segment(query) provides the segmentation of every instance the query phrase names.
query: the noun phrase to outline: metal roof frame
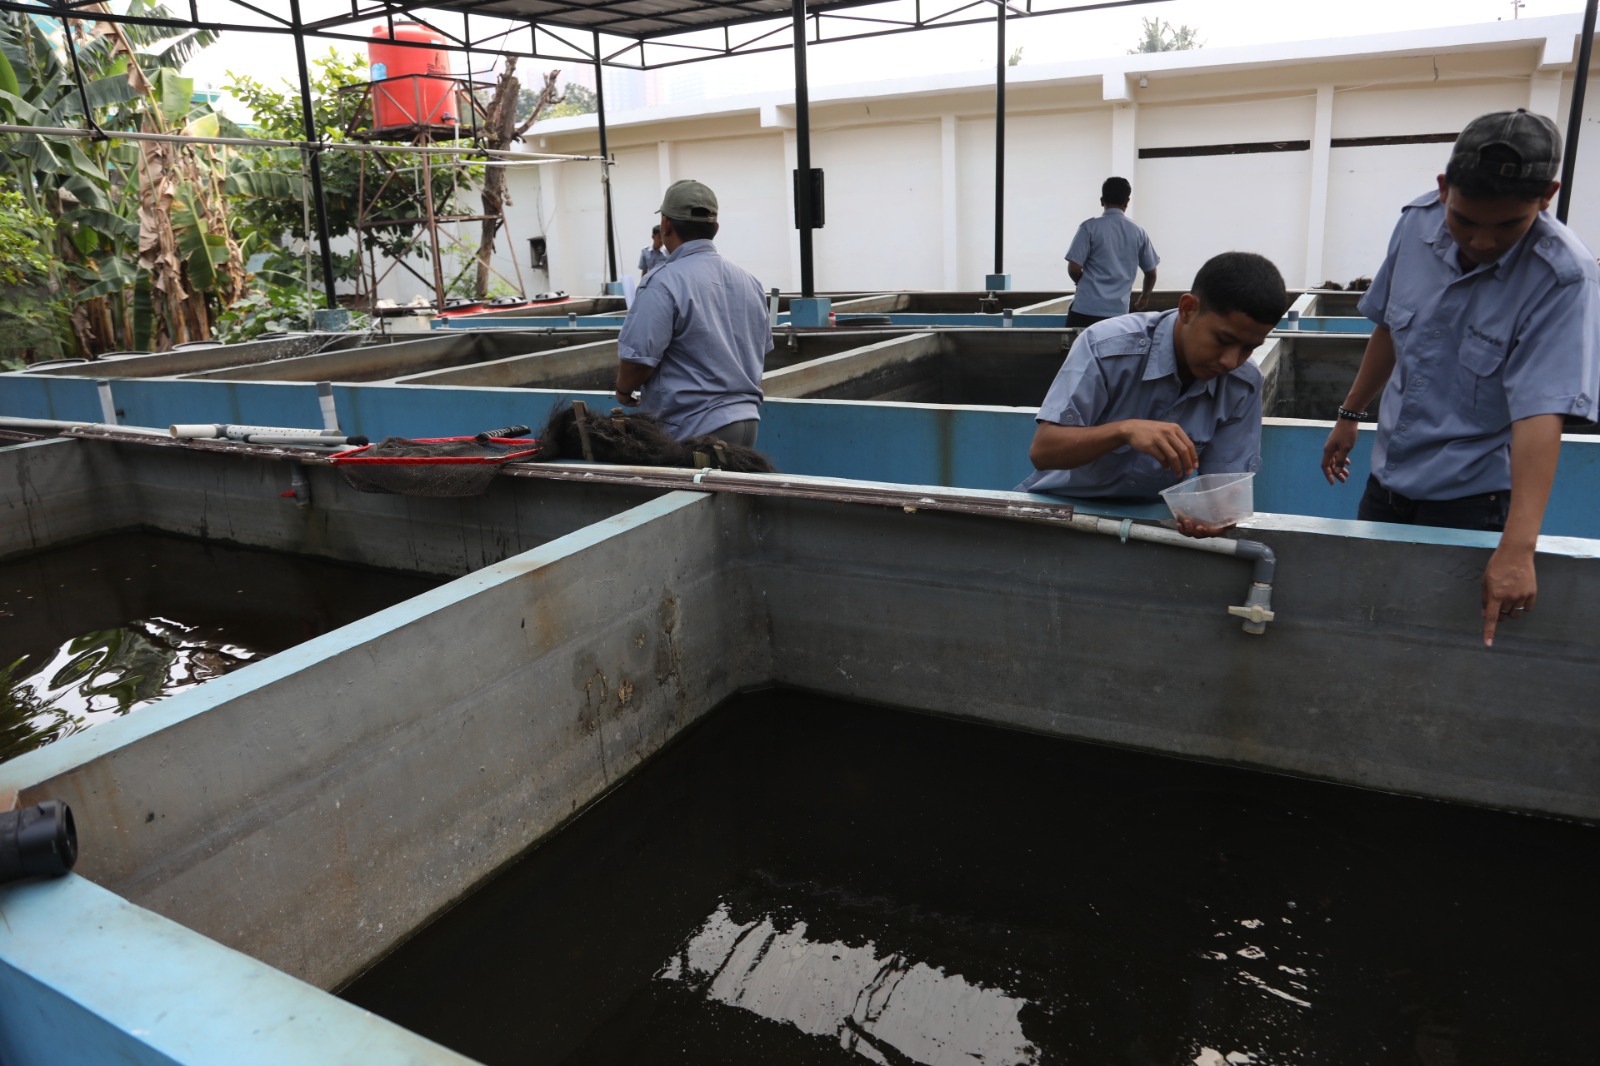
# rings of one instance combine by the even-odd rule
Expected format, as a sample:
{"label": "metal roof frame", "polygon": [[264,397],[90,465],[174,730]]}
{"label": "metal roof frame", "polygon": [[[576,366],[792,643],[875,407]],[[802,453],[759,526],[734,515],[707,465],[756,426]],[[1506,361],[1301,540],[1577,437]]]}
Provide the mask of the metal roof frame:
{"label": "metal roof frame", "polygon": [[[949,6],[930,16],[923,9],[937,0],[777,0],[364,0],[348,0],[350,12],[309,23],[301,17],[301,0],[168,0],[188,12],[189,18],[111,13],[100,0],[0,0],[0,10],[66,20],[125,22],[188,29],[288,34],[294,39],[307,137],[314,138],[305,47],[307,37],[365,44],[371,37],[353,29],[378,17],[392,25],[397,20],[424,24],[446,38],[446,50],[469,54],[482,55],[586,62],[595,66],[600,157],[609,160],[602,67],[648,70],[730,56],[789,49],[794,53],[797,159],[795,196],[803,297],[814,295],[811,197],[800,195],[799,175],[811,173],[806,48],[811,45],[954,26],[994,23],[997,37],[996,96],[995,271],[985,287],[1003,286],[1005,97],[1007,61],[1005,31],[1008,19],[1148,5],[1169,0],[939,0]],[[1599,0],[1587,0],[1568,127],[1557,215],[1566,219]],[[318,151],[310,151],[310,166],[328,307],[336,306]],[[602,187],[605,206],[608,286],[618,278],[608,163],[602,162]],[[261,22],[235,23],[200,19],[200,4],[254,14]],[[471,20],[474,14],[512,23],[474,40]],[[866,8],[911,3],[912,17],[861,14]],[[441,25],[446,14],[462,18],[460,34]],[[508,46],[525,28],[530,46],[524,51]],[[679,49],[664,60],[652,61],[650,49]],[[562,46],[558,52],[543,51],[540,39]],[[792,39],[781,43],[785,19]],[[735,41],[735,28],[753,33]],[[582,33],[590,36],[588,48],[578,42]],[[603,45],[602,35],[621,44]],[[842,25],[845,32],[824,32]]]}

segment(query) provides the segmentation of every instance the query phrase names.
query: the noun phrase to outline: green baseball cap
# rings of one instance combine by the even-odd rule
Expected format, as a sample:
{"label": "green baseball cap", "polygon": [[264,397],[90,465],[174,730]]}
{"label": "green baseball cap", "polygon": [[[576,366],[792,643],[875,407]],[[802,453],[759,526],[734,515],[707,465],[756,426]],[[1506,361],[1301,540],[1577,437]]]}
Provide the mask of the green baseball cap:
{"label": "green baseball cap", "polygon": [[718,203],[715,193],[707,186],[695,180],[679,180],[668,187],[662,201],[658,213],[670,219],[682,221],[715,221],[718,216]]}
{"label": "green baseball cap", "polygon": [[[1552,181],[1559,175],[1562,159],[1562,137],[1555,123],[1548,117],[1522,109],[1485,114],[1469,123],[1455,142],[1449,164],[1468,170],[1490,173],[1504,178]],[[1521,162],[1493,164],[1482,162],[1481,151],[1491,146],[1500,146],[1514,153]]]}

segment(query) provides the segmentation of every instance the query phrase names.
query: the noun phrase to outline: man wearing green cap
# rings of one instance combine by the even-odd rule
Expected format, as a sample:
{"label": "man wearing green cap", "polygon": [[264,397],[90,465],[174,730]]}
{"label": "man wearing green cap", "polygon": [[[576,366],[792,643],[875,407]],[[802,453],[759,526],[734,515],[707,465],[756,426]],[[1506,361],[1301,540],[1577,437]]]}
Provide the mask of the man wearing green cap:
{"label": "man wearing green cap", "polygon": [[752,275],[720,256],[712,241],[719,229],[717,196],[704,184],[687,179],[670,185],[659,208],[661,234],[668,259],[642,279],[618,338],[619,362],[615,389],[618,401],[660,419],[678,440],[710,433],[732,444],[754,446],[759,424],[765,354],[771,349],[771,332],[762,285]]}
{"label": "man wearing green cap", "polygon": [[1382,394],[1370,476],[1358,510],[1359,519],[1501,532],[1480,584],[1485,644],[1492,644],[1497,624],[1532,612],[1537,594],[1534,553],[1559,454],[1564,421],[1592,422],[1600,389],[1600,274],[1592,251],[1546,210],[1559,187],[1561,136],[1551,119],[1521,109],[1482,116],[1466,125],[1435,190],[1405,206],[1381,267],[1358,307],[1376,326],[1325,447],[1321,468],[1329,484],[1345,482],[1364,409]]}

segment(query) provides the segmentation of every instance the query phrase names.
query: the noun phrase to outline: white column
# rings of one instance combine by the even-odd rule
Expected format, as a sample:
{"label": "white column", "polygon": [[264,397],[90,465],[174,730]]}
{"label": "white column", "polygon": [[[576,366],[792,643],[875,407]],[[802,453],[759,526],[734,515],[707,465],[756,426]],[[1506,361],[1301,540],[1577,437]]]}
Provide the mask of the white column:
{"label": "white column", "polygon": [[1135,186],[1135,193],[1137,197],[1137,106],[1133,96],[1132,80],[1128,74],[1120,72],[1105,72],[1102,77],[1102,97],[1111,107],[1112,127],[1111,131],[1110,174],[1123,177]]}
{"label": "white column", "polygon": [[1544,69],[1534,72],[1530,79],[1528,102],[1527,106],[1530,111],[1552,118],[1560,125],[1564,125],[1565,119],[1561,107],[1561,97],[1563,78],[1563,72],[1559,69]]}
{"label": "white column", "polygon": [[793,224],[796,208],[793,185],[793,176],[798,166],[797,132],[790,128],[784,130],[784,151],[785,223],[788,235],[789,282],[784,291],[798,293],[801,289],[800,234]]}
{"label": "white column", "polygon": [[658,141],[658,179],[662,193],[674,182],[672,160],[672,144],[668,141]]}
{"label": "white column", "polygon": [[1331,149],[1334,88],[1324,84],[1317,89],[1314,126],[1310,139],[1310,180],[1304,265],[1302,273],[1302,284],[1307,287],[1319,284],[1324,278],[1324,255],[1331,163]]}
{"label": "white column", "polygon": [[950,290],[958,289],[960,281],[959,266],[960,228],[958,224],[959,200],[959,174],[957,154],[957,119],[952,115],[943,115],[941,119],[941,163],[942,215],[939,227],[943,242],[943,287]]}

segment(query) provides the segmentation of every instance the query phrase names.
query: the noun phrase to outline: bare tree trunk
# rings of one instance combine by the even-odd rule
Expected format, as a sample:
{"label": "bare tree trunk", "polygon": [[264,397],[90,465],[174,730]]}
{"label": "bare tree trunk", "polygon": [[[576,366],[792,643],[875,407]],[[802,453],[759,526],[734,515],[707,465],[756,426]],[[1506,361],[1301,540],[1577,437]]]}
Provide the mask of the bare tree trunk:
{"label": "bare tree trunk", "polygon": [[[506,150],[525,133],[543,112],[561,101],[555,87],[560,71],[555,69],[547,73],[537,101],[530,115],[518,126],[516,112],[520,94],[520,83],[514,74],[516,59],[512,56],[499,77],[489,105],[483,134],[486,147],[492,150]],[[481,223],[474,293],[479,300],[487,296],[494,243],[501,223],[503,208],[510,202],[506,188],[506,172],[504,167],[490,166],[485,168],[481,197],[485,218]]]}

